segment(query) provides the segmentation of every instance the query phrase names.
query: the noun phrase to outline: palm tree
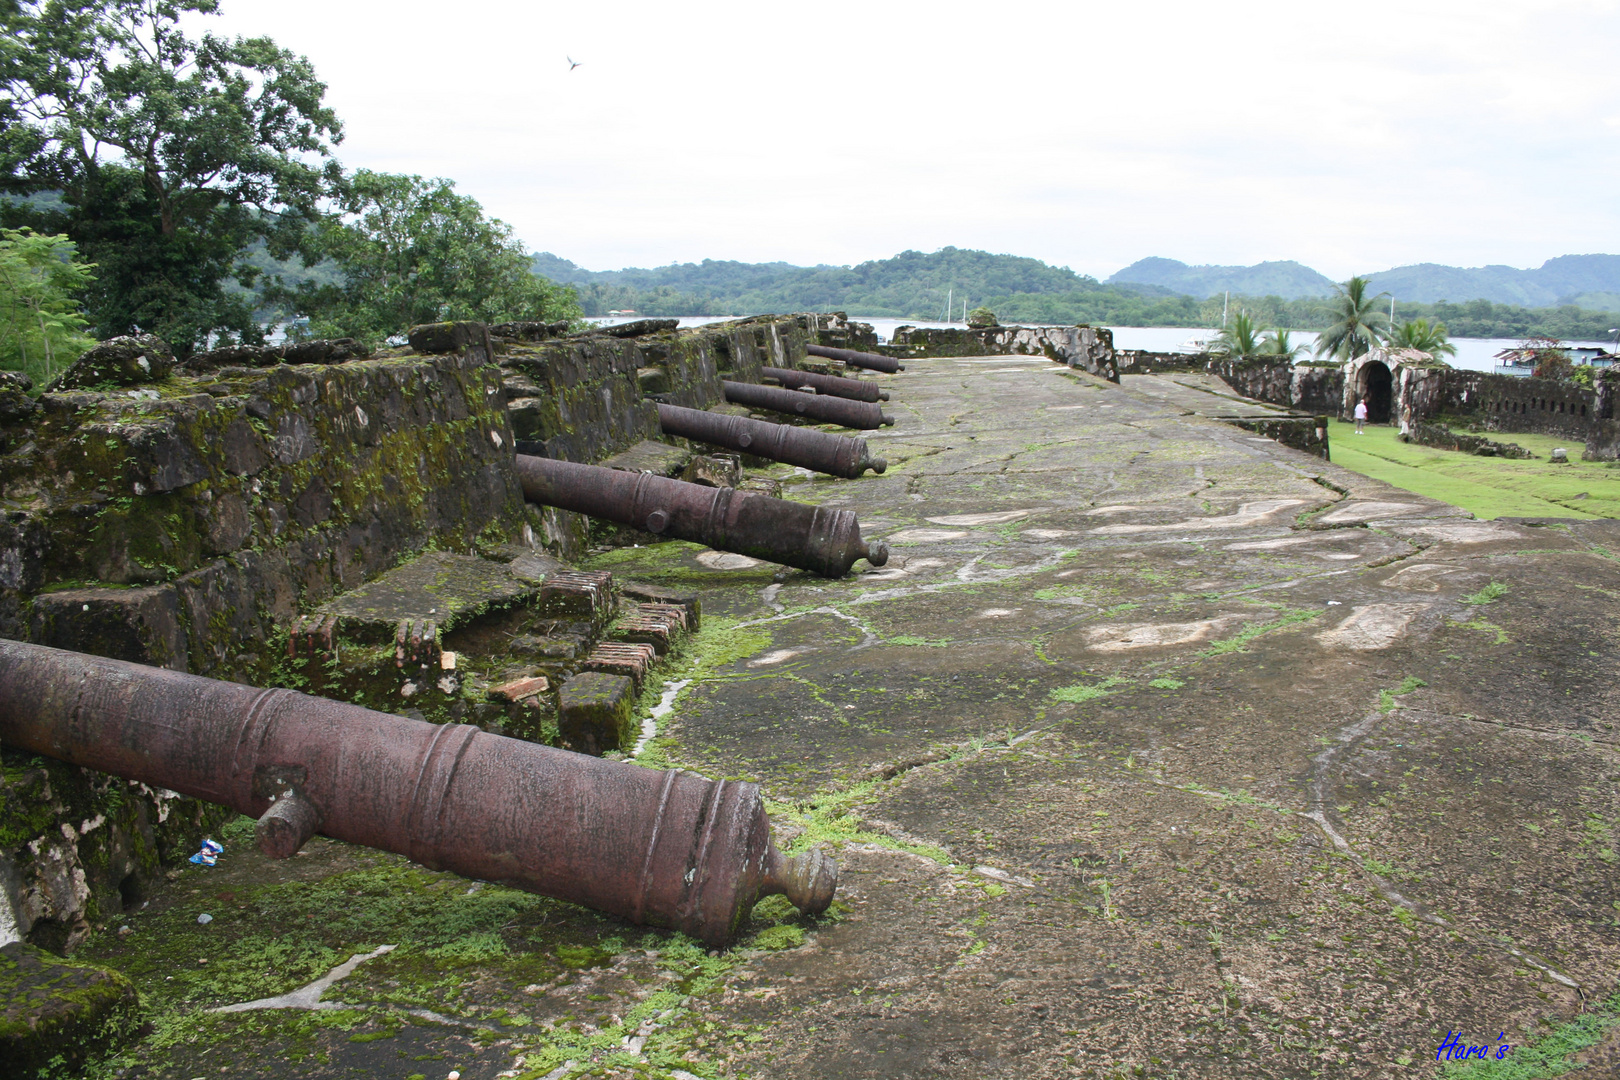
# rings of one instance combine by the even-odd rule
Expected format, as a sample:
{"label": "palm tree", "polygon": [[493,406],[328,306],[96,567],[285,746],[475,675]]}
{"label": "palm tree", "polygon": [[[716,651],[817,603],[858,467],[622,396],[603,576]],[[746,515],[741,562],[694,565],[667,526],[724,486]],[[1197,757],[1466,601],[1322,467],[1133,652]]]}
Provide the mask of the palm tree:
{"label": "palm tree", "polygon": [[1263,351],[1261,337],[1266,328],[1245,311],[1240,311],[1231,321],[1209,344],[1209,350],[1212,354],[1229,358],[1241,358],[1256,355]]}
{"label": "palm tree", "polygon": [[1316,356],[1328,356],[1341,361],[1347,361],[1366,353],[1388,337],[1388,316],[1379,310],[1377,301],[1388,294],[1370,297],[1366,294],[1370,283],[1357,275],[1341,286],[1335,286],[1337,294],[1331,303],[1336,321],[1319,335],[1315,348]]}
{"label": "palm tree", "polygon": [[1405,322],[1389,337],[1391,346],[1414,349],[1424,352],[1437,359],[1442,355],[1456,355],[1456,347],[1448,341],[1448,330],[1443,322],[1437,321],[1431,324],[1427,318],[1420,317]]}
{"label": "palm tree", "polygon": [[1267,331],[1261,343],[1260,352],[1265,355],[1277,356],[1291,361],[1308,348],[1305,344],[1292,342],[1289,330],[1280,328]]}

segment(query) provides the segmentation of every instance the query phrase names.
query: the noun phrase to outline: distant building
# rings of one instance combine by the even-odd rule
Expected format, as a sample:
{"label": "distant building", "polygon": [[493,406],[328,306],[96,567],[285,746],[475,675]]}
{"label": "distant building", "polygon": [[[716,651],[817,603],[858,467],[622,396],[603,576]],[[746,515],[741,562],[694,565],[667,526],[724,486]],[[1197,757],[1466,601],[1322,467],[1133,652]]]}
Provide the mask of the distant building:
{"label": "distant building", "polygon": [[1598,347],[1547,345],[1539,347],[1518,347],[1502,350],[1496,354],[1497,373],[1524,376],[1530,376],[1539,364],[1540,353],[1556,348],[1569,356],[1572,363],[1577,366],[1587,365],[1597,368],[1607,368],[1614,364],[1617,356]]}

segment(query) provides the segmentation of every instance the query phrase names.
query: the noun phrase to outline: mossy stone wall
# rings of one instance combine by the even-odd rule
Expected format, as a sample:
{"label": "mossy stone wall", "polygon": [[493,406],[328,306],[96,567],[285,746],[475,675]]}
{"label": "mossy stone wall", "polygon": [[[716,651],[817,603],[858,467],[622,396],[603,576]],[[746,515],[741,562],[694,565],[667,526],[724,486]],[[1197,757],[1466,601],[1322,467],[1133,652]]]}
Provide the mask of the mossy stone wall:
{"label": "mossy stone wall", "polygon": [[171,377],[134,396],[125,391],[44,394],[25,431],[10,432],[15,449],[0,460],[0,635],[211,675],[250,679],[262,669],[276,633],[300,611],[389,568],[406,553],[432,546],[465,551],[520,536],[532,520],[511,465],[513,441],[498,370],[480,348],[438,357],[409,355],[340,364],[223,369],[199,378]]}
{"label": "mossy stone wall", "polygon": [[[721,380],[759,382],[762,366],[800,367],[806,355],[805,347],[813,338],[809,316],[754,318],[683,330],[662,331],[628,339],[601,333],[533,343],[512,343],[503,347],[498,360],[505,371],[514,436],[532,451],[553,458],[590,464],[642,441],[661,437],[656,408],[657,401],[702,409],[724,401]],[[648,393],[643,386],[659,387],[662,392]]]}

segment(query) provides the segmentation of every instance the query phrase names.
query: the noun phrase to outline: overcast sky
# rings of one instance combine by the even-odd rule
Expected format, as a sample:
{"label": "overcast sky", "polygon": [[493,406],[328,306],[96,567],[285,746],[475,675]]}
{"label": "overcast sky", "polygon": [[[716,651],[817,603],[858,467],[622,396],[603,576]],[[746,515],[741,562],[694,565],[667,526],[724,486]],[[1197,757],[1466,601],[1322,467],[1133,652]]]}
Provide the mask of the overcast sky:
{"label": "overcast sky", "polygon": [[222,0],[223,15],[198,21],[220,33],[268,36],[313,60],[348,134],[337,155],[348,166],[449,177],[531,245],[595,270],[711,259],[845,264],[948,245],[1024,255],[1102,277],[1146,255],[1226,265],[1293,258],[1335,277],[1417,262],[1533,266],[1562,253],[1620,252],[1620,4],[1617,0],[1278,2],[917,2],[719,3],[298,0]]}

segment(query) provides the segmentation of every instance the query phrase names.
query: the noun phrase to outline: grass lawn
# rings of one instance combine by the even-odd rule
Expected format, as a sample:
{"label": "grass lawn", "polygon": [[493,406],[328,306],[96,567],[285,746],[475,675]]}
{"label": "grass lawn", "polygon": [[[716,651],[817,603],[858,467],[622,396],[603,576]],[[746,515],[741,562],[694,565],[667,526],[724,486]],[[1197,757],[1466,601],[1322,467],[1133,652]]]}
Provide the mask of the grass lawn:
{"label": "grass lawn", "polygon": [[[1616,464],[1579,461],[1584,445],[1579,441],[1545,435],[1484,433],[1486,437],[1523,446],[1536,456],[1527,460],[1483,457],[1404,443],[1396,437],[1396,427],[1368,425],[1364,435],[1356,436],[1353,423],[1333,420],[1329,431],[1332,463],[1413,492],[1458,506],[1483,519],[1502,517],[1620,518],[1620,469]],[[1555,447],[1565,447],[1572,461],[1566,465],[1550,464],[1550,451]]]}

